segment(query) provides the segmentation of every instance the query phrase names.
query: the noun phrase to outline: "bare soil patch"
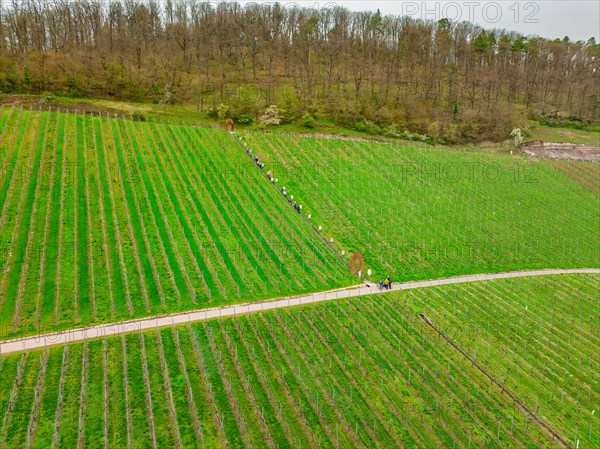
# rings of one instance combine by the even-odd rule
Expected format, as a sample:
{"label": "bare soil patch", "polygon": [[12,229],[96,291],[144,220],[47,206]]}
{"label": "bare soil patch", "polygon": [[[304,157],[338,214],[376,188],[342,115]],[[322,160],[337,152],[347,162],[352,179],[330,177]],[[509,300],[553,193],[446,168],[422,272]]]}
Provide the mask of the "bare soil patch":
{"label": "bare soil patch", "polygon": [[523,147],[523,152],[529,156],[536,157],[559,160],[595,161],[600,163],[600,147],[587,145],[564,143],[554,143],[536,141],[526,143]]}

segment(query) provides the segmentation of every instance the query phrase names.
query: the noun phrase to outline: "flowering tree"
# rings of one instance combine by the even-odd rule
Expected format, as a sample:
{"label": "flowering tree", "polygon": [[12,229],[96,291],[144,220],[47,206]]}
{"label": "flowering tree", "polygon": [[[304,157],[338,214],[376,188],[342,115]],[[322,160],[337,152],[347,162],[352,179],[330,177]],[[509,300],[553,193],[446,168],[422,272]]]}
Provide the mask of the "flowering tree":
{"label": "flowering tree", "polygon": [[260,118],[260,122],[264,125],[277,125],[281,124],[282,118],[281,118],[284,111],[275,105],[271,105],[266,109],[264,114]]}
{"label": "flowering tree", "polygon": [[524,141],[524,140],[521,128],[516,128],[514,129],[513,129],[510,135],[513,139],[514,146],[520,148]]}

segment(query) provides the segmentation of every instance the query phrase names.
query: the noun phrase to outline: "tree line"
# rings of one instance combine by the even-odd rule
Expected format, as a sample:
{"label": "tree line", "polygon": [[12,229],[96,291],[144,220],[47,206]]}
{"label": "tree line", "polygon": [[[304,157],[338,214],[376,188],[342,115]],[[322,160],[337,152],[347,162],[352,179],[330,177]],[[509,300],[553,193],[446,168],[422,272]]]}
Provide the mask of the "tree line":
{"label": "tree line", "polygon": [[269,105],[278,105],[287,121],[303,118],[309,123],[312,116],[325,116],[343,126],[393,135],[407,130],[452,142],[456,141],[505,138],[519,118],[569,119],[578,122],[600,122],[600,46],[593,41],[549,40],[501,30],[487,30],[468,22],[454,23],[446,19],[435,22],[371,12],[353,12],[341,7],[316,9],[266,4],[209,3],[196,0],[126,0],[105,2],[90,0],[16,0],[3,4],[0,25],[0,90],[5,93],[38,92],[140,101],[193,102],[203,111],[229,114],[243,122],[257,119]]}

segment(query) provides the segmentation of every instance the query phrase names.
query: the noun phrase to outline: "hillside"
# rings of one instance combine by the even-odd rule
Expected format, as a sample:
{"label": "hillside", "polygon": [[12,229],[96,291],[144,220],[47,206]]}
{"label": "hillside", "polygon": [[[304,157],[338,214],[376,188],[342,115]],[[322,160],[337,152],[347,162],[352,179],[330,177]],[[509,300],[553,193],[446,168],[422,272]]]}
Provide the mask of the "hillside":
{"label": "hillside", "polygon": [[461,274],[553,267],[558,268],[595,267],[600,265],[600,243],[596,237],[600,225],[600,206],[597,193],[598,163],[580,163],[566,176],[547,161],[515,156],[493,156],[444,150],[423,149],[377,143],[268,134],[247,134],[245,142],[252,148],[312,216],[314,224],[323,227],[323,233],[334,240],[339,250],[363,252],[368,269],[373,269],[373,280],[390,275],[396,280],[425,279]]}
{"label": "hillside", "polygon": [[[0,94],[40,94],[44,99],[58,96],[153,103],[168,106],[186,104],[198,111],[222,119],[232,115],[240,123],[258,122],[272,104],[280,108],[282,121],[310,127],[316,118],[355,131],[406,137],[416,133],[445,144],[506,140],[514,126],[525,127],[529,121],[563,123],[591,130],[600,123],[600,109],[597,89],[600,46],[594,39],[574,42],[567,37],[552,40],[501,29],[484,29],[463,14],[462,19],[427,13],[422,20],[411,15],[384,15],[371,4],[360,5],[367,11],[352,11],[337,3],[314,3],[206,2],[198,0],[141,1],[137,0],[102,2],[83,0],[47,2],[29,1],[2,2],[0,18]],[[504,14],[520,13],[525,5],[504,9]]]}
{"label": "hillside", "polygon": [[598,2],[378,2],[296,3],[187,0],[8,0],[0,2],[0,449],[600,449],[600,55]]}
{"label": "hillside", "polygon": [[276,191],[229,134],[219,130],[152,124],[64,113],[8,109],[0,112],[0,169],[0,246],[0,337],[115,320],[323,290],[354,283],[346,266]]}
{"label": "hillside", "polygon": [[[554,267],[596,267],[600,266],[598,165],[405,147],[374,142],[260,134],[247,135],[239,141],[223,130],[67,113],[10,108],[0,111],[0,244],[0,339],[94,324],[325,290],[357,283],[346,266],[353,251],[362,251],[373,280],[390,275],[395,282],[463,274]],[[599,441],[598,405],[598,274],[540,276],[444,285],[326,302],[200,322],[153,331],[118,333],[64,345],[0,356],[0,440],[2,448],[41,447],[240,447],[415,448],[596,447]],[[304,209],[295,212],[277,189],[284,187]],[[267,166],[261,171],[244,152],[243,143]]]}
{"label": "hillside", "polygon": [[[335,301],[291,309],[223,319],[155,332],[137,333],[4,357],[0,366],[0,439],[6,448],[49,447],[53,441],[63,447],[152,447],[387,448],[450,448],[565,447],[596,448],[600,440],[597,406],[599,400],[598,375],[597,295],[599,275],[565,275],[483,282],[418,289],[369,298]],[[512,394],[564,441],[554,438],[508,395]],[[424,313],[465,355],[449,344],[416,314]],[[495,385],[474,365],[474,360],[499,384]]]}

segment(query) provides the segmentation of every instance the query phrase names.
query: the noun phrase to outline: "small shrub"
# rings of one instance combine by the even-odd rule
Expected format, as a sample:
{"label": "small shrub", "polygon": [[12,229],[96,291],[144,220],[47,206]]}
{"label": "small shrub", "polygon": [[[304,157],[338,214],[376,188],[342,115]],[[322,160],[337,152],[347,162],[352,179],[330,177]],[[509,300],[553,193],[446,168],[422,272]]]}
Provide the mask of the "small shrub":
{"label": "small shrub", "polygon": [[371,121],[366,119],[363,119],[355,124],[354,126],[355,130],[359,131],[360,132],[365,132],[371,134],[381,134],[382,130],[381,129],[378,125]]}
{"label": "small shrub", "polygon": [[54,96],[51,94],[53,93],[45,92],[41,95],[41,102],[44,104],[49,104],[53,102],[54,100]]}
{"label": "small shrub", "polygon": [[248,124],[252,123],[252,118],[247,114],[243,113],[234,117],[235,122],[239,123],[240,124]]}
{"label": "small shrub", "polygon": [[401,138],[403,134],[403,131],[399,125],[395,124],[391,124],[385,131],[383,134],[384,136],[394,138]]}
{"label": "small shrub", "polygon": [[220,120],[224,120],[228,117],[230,112],[230,108],[229,106],[222,103],[217,106],[216,111],[217,118]]}
{"label": "small shrub", "polygon": [[302,126],[308,129],[312,129],[316,126],[316,121],[313,116],[307,113],[302,118]]}

